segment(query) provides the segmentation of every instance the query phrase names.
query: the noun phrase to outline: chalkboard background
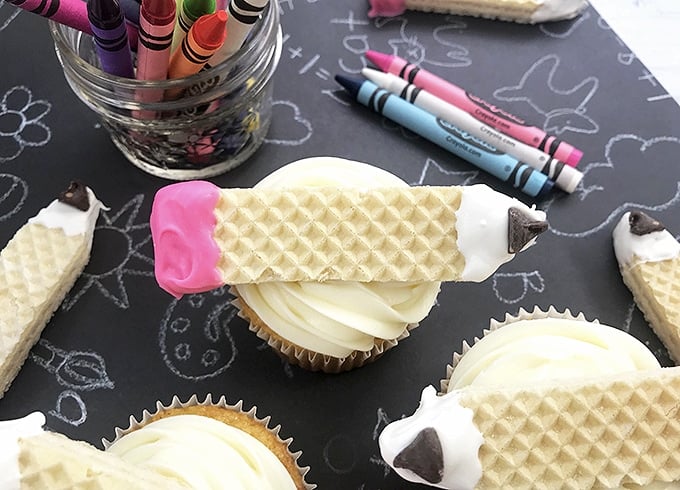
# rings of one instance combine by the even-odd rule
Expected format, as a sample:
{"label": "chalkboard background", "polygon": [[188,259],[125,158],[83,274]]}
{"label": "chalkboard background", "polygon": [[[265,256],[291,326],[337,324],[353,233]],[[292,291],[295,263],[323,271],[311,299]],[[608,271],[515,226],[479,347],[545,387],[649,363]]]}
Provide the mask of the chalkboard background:
{"label": "chalkboard background", "polygon": [[532,305],[566,307],[625,330],[646,342],[664,365],[670,364],[664,349],[649,328],[621,280],[611,246],[611,231],[624,210],[642,208],[679,233],[680,168],[676,160],[680,150],[680,109],[592,8],[573,21],[534,26],[411,12],[394,19],[367,19],[367,1],[280,0],[284,47],[275,80],[275,116],[266,142],[248,163],[212,181],[223,187],[250,186],[283,164],[308,156],[333,155],[368,162],[392,171],[410,183],[447,185],[483,182],[530,204],[528,197],[347,99],[332,77],[337,73],[355,76],[366,63],[362,55],[368,49],[398,54],[582,148],[583,185],[571,196],[557,192],[538,206],[547,210],[551,228],[534,247],[507,264],[483,284],[445,284],[432,311],[413,334],[376,363],[343,375],[310,373],[282,362],[236,315],[227,292],[221,290],[176,301],[157,287],[153,275],[153,257],[148,221],[153,194],[167,182],[145,174],[129,164],[115,148],[93,114],[72,94],[60,70],[45,20],[0,2],[0,243],[5,244],[19,227],[76,177],[88,183],[110,208],[100,216],[90,263],[48,326],[0,405],[0,419],[18,417],[36,409],[46,413],[48,428],[97,444],[133,415],[173,396],[224,394],[231,403],[242,399],[283,426],[283,435],[295,437],[293,448],[303,450],[302,463],[312,467],[308,479],[323,488],[364,489],[409,488],[380,460],[376,437],[385,424],[415,410],[423,386],[438,383],[453,352],[483,330],[490,320]]}

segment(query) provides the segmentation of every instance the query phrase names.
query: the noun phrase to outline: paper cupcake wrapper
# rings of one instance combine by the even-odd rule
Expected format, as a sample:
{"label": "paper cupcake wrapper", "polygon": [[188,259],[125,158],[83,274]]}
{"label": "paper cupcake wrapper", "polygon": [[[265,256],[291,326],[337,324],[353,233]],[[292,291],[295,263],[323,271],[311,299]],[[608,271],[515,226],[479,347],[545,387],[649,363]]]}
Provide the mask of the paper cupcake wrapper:
{"label": "paper cupcake wrapper", "polygon": [[451,375],[463,356],[482,338],[494,331],[506,325],[520,321],[527,320],[551,318],[574,320],[600,324],[598,319],[588,320],[582,312],[575,315],[567,308],[561,312],[551,305],[547,310],[542,310],[539,306],[534,306],[533,310],[529,311],[521,308],[517,314],[513,315],[506,313],[504,319],[500,321],[492,318],[490,322],[489,328],[483,330],[481,337],[475,337],[471,344],[464,340],[460,352],[455,352],[451,363],[446,368],[446,377],[440,381],[440,394],[444,394],[448,392],[448,386]]}
{"label": "paper cupcake wrapper", "polygon": [[144,410],[138,420],[134,415],[130,415],[127,428],[115,427],[114,432],[114,437],[111,441],[103,437],[102,441],[105,451],[116,441],[127,434],[143,427],[152,421],[158,414],[171,409],[178,409],[195,406],[214,407],[231,410],[248,417],[253,422],[262,426],[275,437],[277,443],[283,446],[293,461],[301,479],[304,490],[312,490],[316,488],[316,484],[306,482],[306,476],[310,469],[309,465],[301,468],[298,461],[302,454],[301,450],[292,453],[290,447],[293,441],[292,436],[285,439],[280,436],[281,424],[270,427],[271,416],[260,418],[256,415],[257,409],[256,405],[246,411],[243,406],[243,400],[239,400],[235,405],[229,404],[223,395],[214,402],[211,394],[207,394],[206,398],[201,401],[195,393],[184,403],[175,394],[169,404],[164,404],[157,400],[154,411]]}
{"label": "paper cupcake wrapper", "polygon": [[418,327],[418,323],[408,324],[400,335],[394,339],[375,339],[375,344],[370,351],[354,351],[348,357],[338,358],[311,351],[290,342],[279,336],[268,327],[246,303],[239,295],[235,287],[231,287],[230,292],[235,298],[231,303],[236,307],[238,316],[249,323],[249,329],[268,344],[275,352],[290,363],[311,371],[321,371],[326,373],[335,374],[358,368],[375,361],[387,351],[393,348],[402,340],[410,336],[410,331]]}

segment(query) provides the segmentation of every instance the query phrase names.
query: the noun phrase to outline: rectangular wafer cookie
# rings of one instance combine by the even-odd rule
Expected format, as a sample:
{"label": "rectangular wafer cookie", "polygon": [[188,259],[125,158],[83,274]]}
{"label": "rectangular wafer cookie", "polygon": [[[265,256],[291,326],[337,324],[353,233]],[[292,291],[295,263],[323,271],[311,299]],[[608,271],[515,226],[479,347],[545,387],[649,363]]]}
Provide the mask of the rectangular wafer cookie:
{"label": "rectangular wafer cookie", "polygon": [[212,289],[221,285],[279,281],[482,281],[522,249],[534,243],[535,237],[547,228],[544,214],[483,185],[438,187],[428,186],[360,189],[329,187],[304,187],[285,189],[221,189],[206,182],[184,182],[165,187],[156,194],[151,217],[157,279],[162,287],[175,295]]}

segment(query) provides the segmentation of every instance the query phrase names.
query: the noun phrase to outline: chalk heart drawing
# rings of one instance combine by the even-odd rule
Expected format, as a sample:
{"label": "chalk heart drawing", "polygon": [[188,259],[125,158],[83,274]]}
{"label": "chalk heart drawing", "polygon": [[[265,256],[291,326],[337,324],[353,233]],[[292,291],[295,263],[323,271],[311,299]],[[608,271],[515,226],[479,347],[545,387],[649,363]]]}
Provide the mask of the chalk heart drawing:
{"label": "chalk heart drawing", "polygon": [[593,134],[599,132],[599,126],[596,121],[586,114],[588,103],[597,91],[599,84],[599,79],[593,76],[587,77],[570,87],[563,87],[564,83],[559,80],[560,76],[559,71],[560,59],[555,53],[541,58],[532,65],[525,73],[517,85],[501,87],[493,93],[494,97],[501,101],[517,103],[522,102],[528,104],[543,120],[542,127],[546,132],[557,135],[568,133]]}
{"label": "chalk heart drawing", "polygon": [[13,20],[21,13],[21,9],[15,7],[4,1],[0,0],[0,31],[1,31],[8,27]]}
{"label": "chalk heart drawing", "polygon": [[7,220],[21,209],[28,195],[28,184],[24,180],[17,176],[9,174],[0,174],[0,222]]}
{"label": "chalk heart drawing", "polygon": [[42,146],[48,143],[51,137],[50,128],[40,120],[51,110],[51,104],[44,100],[34,100],[31,92],[26,86],[15,86],[8,90],[0,100],[0,162],[6,162],[14,159],[20,155],[25,148]]}
{"label": "chalk heart drawing", "polygon": [[298,146],[303,144],[313,135],[313,128],[311,124],[301,113],[299,108],[295,103],[285,100],[273,101],[273,115],[272,120],[277,121],[276,128],[273,124],[270,128],[268,136],[264,141],[269,144],[288,146]]}
{"label": "chalk heart drawing", "polygon": [[585,175],[573,194],[567,198],[554,197],[542,206],[547,212],[550,223],[550,232],[557,235],[578,238],[588,236],[603,230],[610,234],[621,214],[635,208],[653,214],[672,208],[677,209],[680,202],[680,172],[677,181],[668,178],[668,167],[677,168],[677,156],[680,152],[680,139],[676,137],[658,137],[647,139],[631,134],[622,134],[611,137],[604,149],[604,160],[579,165]]}
{"label": "chalk heart drawing", "polygon": [[[442,67],[466,67],[472,63],[468,49],[461,45],[453,42],[449,39],[454,34],[468,27],[464,22],[447,17],[449,23],[436,27],[432,31],[432,36],[421,42],[416,35],[408,34],[408,19],[401,17],[393,18],[378,18],[375,22],[376,27],[386,30],[397,28],[399,36],[388,40],[391,54],[399,56],[416,65],[432,65]],[[427,55],[426,45],[437,45],[446,49],[445,53],[432,56]],[[376,49],[380,51],[385,49]]]}
{"label": "chalk heart drawing", "polygon": [[479,175],[479,171],[455,171],[446,169],[431,158],[427,158],[425,163],[422,167],[418,180],[413,183],[413,185],[471,185]]}
{"label": "chalk heart drawing", "polygon": [[148,222],[137,223],[138,215],[145,195],[139,194],[126,203],[120,210],[114,213],[105,210],[101,212],[94,234],[94,239],[90,261],[62,305],[62,310],[70,310],[80,298],[91,290],[97,291],[117,307],[121,309],[128,309],[130,305],[125,281],[139,277],[153,277],[153,263],[151,245],[151,236]]}
{"label": "chalk heart drawing", "polygon": [[538,271],[530,272],[504,273],[495,273],[492,279],[492,286],[494,293],[499,301],[508,304],[512,304],[517,303],[523,300],[529,292],[533,292],[542,293],[545,288],[544,280]]}
{"label": "chalk heart drawing", "polygon": [[161,323],[159,333],[159,345],[162,357],[169,370],[181,378],[197,381],[217,376],[229,368],[237,355],[237,348],[230,331],[230,323],[237,313],[236,309],[231,303],[234,297],[229,293],[226,286],[206,293],[186,295],[182,299],[172,301],[166,311]]}

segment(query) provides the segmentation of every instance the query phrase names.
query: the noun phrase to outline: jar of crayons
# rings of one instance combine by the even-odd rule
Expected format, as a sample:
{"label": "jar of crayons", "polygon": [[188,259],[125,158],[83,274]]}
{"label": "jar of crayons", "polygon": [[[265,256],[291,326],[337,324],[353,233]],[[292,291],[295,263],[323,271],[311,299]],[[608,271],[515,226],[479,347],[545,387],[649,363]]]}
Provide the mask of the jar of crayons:
{"label": "jar of crayons", "polygon": [[[132,39],[130,22],[122,21],[124,34],[105,30],[120,22],[109,12],[111,4],[118,5],[118,0],[109,0],[97,7],[97,0],[88,0],[88,10],[92,34],[50,20],[50,28],[56,51],[67,81],[76,95],[99,116],[114,143],[129,161],[150,174],[174,180],[205,178],[223,173],[245,162],[263,142],[271,120],[273,87],[272,80],[280,55],[282,42],[277,3],[260,0],[247,0],[263,5],[250,21],[231,29],[241,37],[225,56],[214,47],[223,47],[224,35],[220,38],[219,29],[229,35],[228,17],[233,6],[197,18],[189,30],[177,39],[177,24],[184,20],[179,12],[164,12],[175,26],[167,25],[165,34],[155,29],[163,23],[163,12],[158,10],[159,0],[142,0],[138,31],[130,50],[130,67],[125,50],[110,53],[121,46],[120,38]],[[158,62],[157,53],[165,48],[169,53],[172,41],[173,51]],[[235,11],[235,19],[242,21],[247,18]],[[145,26],[145,15],[152,22]],[[104,22],[96,23],[101,16]]]}

